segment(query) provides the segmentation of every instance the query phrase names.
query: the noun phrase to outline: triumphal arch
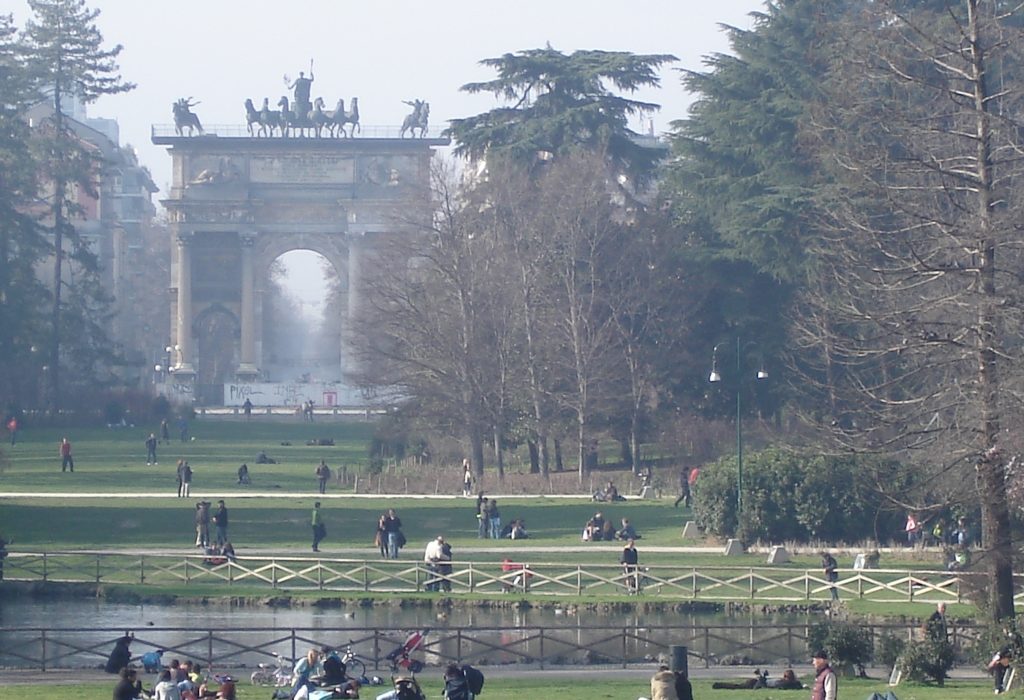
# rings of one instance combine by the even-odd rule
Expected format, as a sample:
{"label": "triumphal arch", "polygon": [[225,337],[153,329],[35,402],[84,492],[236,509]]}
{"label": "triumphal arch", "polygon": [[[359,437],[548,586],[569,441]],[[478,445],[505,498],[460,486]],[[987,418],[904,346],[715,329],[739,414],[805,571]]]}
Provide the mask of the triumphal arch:
{"label": "triumphal arch", "polygon": [[340,282],[341,301],[327,311],[341,316],[343,330],[361,303],[361,280],[376,243],[394,235],[410,235],[411,213],[429,198],[430,162],[435,149],[448,143],[447,139],[427,137],[426,114],[430,106],[416,99],[413,114],[405,120],[420,128],[359,127],[357,103],[347,110],[340,99],[334,112],[325,112],[323,100],[299,106],[281,97],[280,110],[256,110],[247,100],[248,126],[203,128],[186,99],[175,104],[175,127],[153,127],[152,143],[167,146],[173,162],[172,186],[165,205],[173,238],[171,273],[170,385],[176,398],[208,404],[241,405],[247,397],[256,405],[294,405],[312,398],[318,405],[359,403],[359,397],[343,381],[349,358],[344,331],[341,340],[341,364],[328,386],[299,386],[285,377],[269,377],[263,370],[263,308],[271,264],[282,254],[294,250],[312,250],[331,262]]}

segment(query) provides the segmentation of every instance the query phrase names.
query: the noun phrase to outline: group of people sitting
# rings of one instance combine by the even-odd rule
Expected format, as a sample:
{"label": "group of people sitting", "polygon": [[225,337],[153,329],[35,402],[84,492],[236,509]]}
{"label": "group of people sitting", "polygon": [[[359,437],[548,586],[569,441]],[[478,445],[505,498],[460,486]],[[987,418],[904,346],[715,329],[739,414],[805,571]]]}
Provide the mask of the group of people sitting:
{"label": "group of people sitting", "polygon": [[226,563],[229,561],[236,562],[236,554],[233,546],[229,540],[220,546],[213,545],[207,546],[204,550],[205,556],[202,563],[211,566],[218,566]]}
{"label": "group of people sitting", "polygon": [[617,540],[624,541],[640,539],[641,537],[627,518],[621,518],[621,528],[616,529],[610,520],[605,519],[602,512],[598,510],[593,517],[588,520],[583,529],[582,536],[582,541],[610,541]]}
{"label": "group of people sitting", "polygon": [[311,648],[304,657],[298,660],[293,668],[291,689],[288,697],[294,700],[324,700],[328,698],[358,698],[361,685],[361,679],[348,678],[346,671],[346,666],[337,652],[327,648],[319,650]]}
{"label": "group of people sitting", "polygon": [[804,685],[797,678],[793,669],[787,669],[779,679],[769,679],[767,670],[754,669],[754,677],[745,681],[733,682],[716,682],[712,684],[712,689],[754,689],[769,688],[783,690],[792,690],[803,689]]}
{"label": "group of people sitting", "polygon": [[526,528],[524,519],[519,518],[511,520],[501,531],[500,538],[507,538],[515,540],[520,539],[528,539],[528,534]]}
{"label": "group of people sitting", "polygon": [[188,660],[181,662],[175,658],[168,667],[160,669],[156,684],[151,691],[145,689],[135,669],[129,666],[121,668],[118,674],[120,678],[113,691],[113,700],[199,700],[203,698],[214,698],[222,700],[236,700],[236,686],[233,677],[216,675],[211,679],[203,675],[201,667]]}

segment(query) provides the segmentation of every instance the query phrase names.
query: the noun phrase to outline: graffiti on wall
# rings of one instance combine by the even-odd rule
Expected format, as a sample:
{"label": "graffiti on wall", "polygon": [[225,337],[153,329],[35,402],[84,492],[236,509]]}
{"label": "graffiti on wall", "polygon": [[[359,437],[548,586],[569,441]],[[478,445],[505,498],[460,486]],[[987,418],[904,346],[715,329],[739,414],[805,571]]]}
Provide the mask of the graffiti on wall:
{"label": "graffiti on wall", "polygon": [[311,400],[318,407],[331,407],[356,402],[356,394],[345,385],[338,383],[239,383],[224,385],[224,405],[229,406],[242,406],[247,399],[255,406],[299,406]]}

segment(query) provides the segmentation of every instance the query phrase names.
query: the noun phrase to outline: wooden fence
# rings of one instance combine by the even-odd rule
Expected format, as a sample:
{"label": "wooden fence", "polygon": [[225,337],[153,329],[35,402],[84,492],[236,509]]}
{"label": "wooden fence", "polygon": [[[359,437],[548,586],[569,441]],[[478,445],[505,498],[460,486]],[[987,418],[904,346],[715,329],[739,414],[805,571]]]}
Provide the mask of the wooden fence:
{"label": "wooden fence", "polygon": [[[620,565],[575,565],[558,562],[452,562],[452,571],[442,577],[422,562],[411,560],[370,560],[321,557],[240,557],[232,561],[219,562],[200,555],[156,554],[137,555],[105,552],[18,552],[6,558],[6,579],[35,582],[82,582],[100,584],[129,584],[256,587],[287,591],[317,590],[327,592],[413,593],[442,588],[458,593],[528,593],[532,596],[580,596],[630,594],[634,586]],[[840,598],[888,602],[965,602],[972,592],[984,588],[985,574],[888,569],[842,570],[836,583],[827,582],[820,570],[768,567],[694,567],[666,564],[644,567],[639,571],[640,595],[654,599],[801,601],[829,600],[834,586]],[[1016,576],[1016,600],[1022,600],[1021,577]]]}
{"label": "wooden fence", "polygon": [[[722,664],[790,664],[807,663],[809,624],[752,624],[739,626],[594,626],[569,624],[556,627],[479,627],[430,630],[423,647],[412,656],[434,668],[451,663],[469,663],[481,666],[527,665],[541,669],[568,665],[627,666],[652,663],[668,655],[671,644],[687,646],[691,664],[707,667]],[[304,654],[307,648],[343,648],[350,642],[369,675],[387,676],[392,670],[386,655],[404,641],[406,633],[372,628],[151,628],[136,631],[132,649],[136,664],[141,654],[156,649],[164,650],[164,664],[175,658],[197,660],[208,669],[242,675],[262,662],[274,664],[279,656],[292,660]],[[0,628],[0,667],[30,669],[93,668],[103,665],[116,640],[124,634],[123,628],[48,628]],[[885,634],[909,640],[921,635],[918,624],[880,624],[867,626],[875,643]],[[967,648],[976,640],[981,628],[968,625],[950,625],[951,640],[957,649]]]}

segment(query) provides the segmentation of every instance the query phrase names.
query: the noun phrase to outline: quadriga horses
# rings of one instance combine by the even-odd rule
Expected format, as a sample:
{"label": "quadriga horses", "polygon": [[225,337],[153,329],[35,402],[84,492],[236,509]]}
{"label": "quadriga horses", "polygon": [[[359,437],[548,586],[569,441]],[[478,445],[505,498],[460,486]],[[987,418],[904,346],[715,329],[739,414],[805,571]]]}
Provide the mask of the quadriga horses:
{"label": "quadriga horses", "polygon": [[[358,97],[353,97],[351,103],[351,110],[346,111],[344,100],[339,98],[334,111],[329,117],[330,121],[328,125],[328,129],[331,136],[339,135],[342,137],[352,137],[357,130],[361,131],[359,120]],[[351,132],[347,132],[345,128],[345,124],[352,124]]]}

